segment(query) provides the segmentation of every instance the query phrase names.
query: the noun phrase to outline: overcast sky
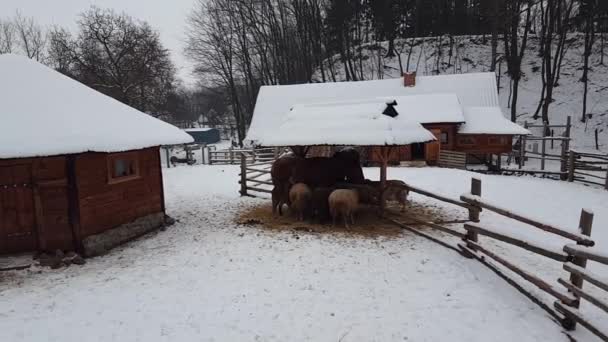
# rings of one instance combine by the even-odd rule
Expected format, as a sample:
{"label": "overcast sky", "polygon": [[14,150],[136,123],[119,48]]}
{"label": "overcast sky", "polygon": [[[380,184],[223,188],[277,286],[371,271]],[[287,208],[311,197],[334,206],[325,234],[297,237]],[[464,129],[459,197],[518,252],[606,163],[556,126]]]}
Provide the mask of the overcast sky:
{"label": "overcast sky", "polygon": [[33,17],[41,24],[46,26],[59,25],[75,31],[78,14],[94,5],[103,8],[111,8],[119,12],[125,12],[136,19],[145,20],[158,30],[165,47],[171,50],[173,60],[179,71],[179,76],[188,84],[193,84],[191,73],[192,67],[183,55],[185,24],[186,17],[195,4],[197,0],[0,0],[0,18],[12,17],[18,9],[23,15]]}

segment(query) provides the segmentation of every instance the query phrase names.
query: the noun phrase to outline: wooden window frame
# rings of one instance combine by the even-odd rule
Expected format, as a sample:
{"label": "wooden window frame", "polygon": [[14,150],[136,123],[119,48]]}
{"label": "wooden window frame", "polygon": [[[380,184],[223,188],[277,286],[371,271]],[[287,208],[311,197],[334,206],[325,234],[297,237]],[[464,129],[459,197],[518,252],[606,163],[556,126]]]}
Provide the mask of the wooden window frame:
{"label": "wooden window frame", "polygon": [[[126,182],[134,180],[141,178],[140,169],[139,156],[139,152],[122,152],[108,155],[106,159],[107,159],[107,170],[108,184],[114,184]],[[115,161],[122,159],[128,159],[133,161],[135,166],[135,170],[134,174],[126,176],[118,177],[114,177],[114,173]]]}
{"label": "wooden window frame", "polygon": [[[449,133],[444,131],[443,130],[440,134],[440,142],[442,145],[446,145],[449,144]],[[445,135],[445,141],[444,143],[443,138]]]}
{"label": "wooden window frame", "polygon": [[[458,145],[463,146],[474,146],[478,143],[476,138],[474,137],[465,136],[461,136],[459,137],[458,138]],[[462,141],[466,139],[467,140],[473,141],[470,143],[466,143]]]}

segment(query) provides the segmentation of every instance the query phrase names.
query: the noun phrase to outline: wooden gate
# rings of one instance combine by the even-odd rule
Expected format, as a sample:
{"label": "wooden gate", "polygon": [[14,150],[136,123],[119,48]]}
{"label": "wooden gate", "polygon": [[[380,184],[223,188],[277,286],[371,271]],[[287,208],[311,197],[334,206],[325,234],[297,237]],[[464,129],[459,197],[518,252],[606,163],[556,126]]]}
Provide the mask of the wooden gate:
{"label": "wooden gate", "polygon": [[441,129],[431,129],[430,131],[434,134],[437,140],[432,142],[426,143],[426,149],[425,153],[426,157],[426,160],[429,165],[436,165],[439,158],[440,151],[441,145]]}
{"label": "wooden gate", "polygon": [[26,251],[35,251],[37,248],[37,239],[35,207],[34,201],[31,165],[18,165],[4,166],[0,167],[0,254],[11,253]]}

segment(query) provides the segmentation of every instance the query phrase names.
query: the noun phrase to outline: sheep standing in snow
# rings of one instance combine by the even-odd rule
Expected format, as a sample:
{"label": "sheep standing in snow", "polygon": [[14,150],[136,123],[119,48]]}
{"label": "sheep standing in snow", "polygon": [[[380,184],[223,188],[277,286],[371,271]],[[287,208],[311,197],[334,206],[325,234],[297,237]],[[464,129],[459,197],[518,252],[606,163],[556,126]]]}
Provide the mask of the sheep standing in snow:
{"label": "sheep standing in snow", "polygon": [[304,220],[304,217],[309,208],[311,202],[312,194],[310,187],[303,183],[297,183],[292,186],[289,192],[289,199],[291,203],[290,209],[294,210],[297,220],[302,221]]}
{"label": "sheep standing in snow", "polygon": [[338,216],[342,216],[344,221],[345,227],[349,229],[349,219],[351,224],[354,224],[354,215],[359,205],[359,194],[357,191],[348,189],[338,189],[331,193],[328,200],[329,204],[330,215],[332,216],[333,224],[335,226]]}

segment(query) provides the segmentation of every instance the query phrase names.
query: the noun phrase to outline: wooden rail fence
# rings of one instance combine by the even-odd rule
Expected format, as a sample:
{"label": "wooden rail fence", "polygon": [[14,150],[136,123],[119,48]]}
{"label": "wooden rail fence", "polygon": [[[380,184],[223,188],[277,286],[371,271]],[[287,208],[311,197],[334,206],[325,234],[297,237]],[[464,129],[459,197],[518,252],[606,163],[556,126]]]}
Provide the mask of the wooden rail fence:
{"label": "wooden rail fence", "polygon": [[[459,246],[465,252],[488,265],[483,257],[488,257],[548,294],[557,299],[553,306],[556,312],[547,307],[555,317],[559,318],[565,328],[571,330],[575,329],[577,323],[581,324],[594,334],[603,340],[608,341],[607,333],[605,327],[601,327],[596,323],[590,321],[579,309],[581,300],[586,300],[593,305],[608,313],[608,303],[604,302],[583,289],[583,282],[587,281],[608,292],[608,280],[586,270],[587,260],[591,260],[608,265],[608,254],[602,253],[593,247],[595,242],[590,238],[594,213],[584,209],[581,212],[578,233],[573,231],[539,221],[493,203],[481,197],[481,181],[473,179],[472,193],[461,195],[461,201],[479,210],[487,210],[523,223],[547,233],[553,234],[570,240],[576,244],[567,244],[561,249],[557,249],[514,236],[506,230],[494,228],[482,223],[464,223],[464,228],[467,232]],[[556,284],[541,278],[506,259],[479,242],[479,235],[494,239],[517,247],[547,258],[563,263],[563,269],[570,273],[569,280],[559,278]],[[563,286],[565,290],[560,289],[559,285]],[[557,313],[563,315],[563,320]]]}
{"label": "wooden rail fence", "polygon": [[262,148],[253,150],[253,157],[245,151],[240,151],[238,155],[240,167],[240,192],[241,196],[245,196],[258,197],[262,194],[271,194],[273,185],[271,178],[271,168],[274,161],[287,150],[280,148]]}
{"label": "wooden rail fence", "polygon": [[608,155],[602,154],[579,152],[574,150],[570,150],[567,166],[568,172],[568,176],[567,178],[569,182],[574,182],[574,181],[602,186],[608,190]]}

